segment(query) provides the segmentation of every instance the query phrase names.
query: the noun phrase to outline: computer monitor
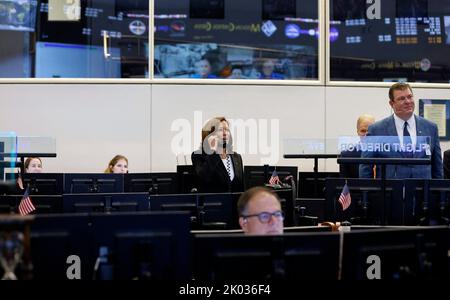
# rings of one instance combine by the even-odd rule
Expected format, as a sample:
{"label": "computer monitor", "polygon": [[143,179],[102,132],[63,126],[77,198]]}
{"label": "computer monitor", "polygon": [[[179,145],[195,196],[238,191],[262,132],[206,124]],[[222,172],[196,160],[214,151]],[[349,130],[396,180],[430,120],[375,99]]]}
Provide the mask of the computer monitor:
{"label": "computer monitor", "polygon": [[[348,221],[352,224],[365,225],[404,225],[403,212],[403,180],[386,180],[386,192],[384,202],[382,193],[381,180],[377,179],[355,179],[327,178],[326,184],[325,220],[334,222],[337,221]],[[351,205],[344,211],[342,206],[338,200],[342,192],[346,181],[351,197]]]}
{"label": "computer monitor", "polygon": [[297,183],[297,176],[298,168],[293,166],[269,166],[267,165],[263,166],[244,166],[244,175],[245,189],[257,186],[263,186],[268,183],[270,178],[275,168],[279,178],[282,182],[290,185],[292,180],[285,180],[287,176],[292,176],[296,185]]}
{"label": "computer monitor", "polygon": [[405,179],[405,192],[404,211],[405,225],[450,225],[450,186],[447,180],[441,180],[435,179],[431,180],[417,179]]}
{"label": "computer monitor", "polygon": [[337,279],[338,273],[339,243],[339,234],[330,232],[316,232],[312,233],[286,233],[282,235],[260,236],[247,236],[241,233],[233,234],[199,234],[194,236],[194,278],[198,280],[225,282],[231,280],[249,280],[262,282],[269,280],[279,280],[328,279],[332,280]]}
{"label": "computer monitor", "polygon": [[[368,274],[373,277],[376,270],[371,271],[367,269],[372,266],[376,267],[377,260],[379,264],[381,279],[389,280],[400,279],[448,279],[448,260],[449,238],[450,228],[443,226],[441,227],[407,227],[392,229],[373,229],[353,231],[344,233],[342,279],[355,280],[369,279]],[[368,262],[371,255],[373,259],[372,264]]]}
{"label": "computer monitor", "polygon": [[237,213],[237,203],[240,193],[219,193],[215,194],[187,194],[165,195],[150,195],[150,211],[187,211],[191,214],[192,225],[194,229],[203,229],[207,228],[216,229],[234,229],[239,228]]}
{"label": "computer monitor", "polygon": [[6,195],[0,195],[0,214],[10,214],[17,213],[17,197],[21,197],[20,196]]}
{"label": "computer monitor", "polygon": [[178,192],[177,173],[130,173],[124,175],[124,192],[146,192],[152,194],[175,194]]}
{"label": "computer monitor", "polygon": [[181,193],[187,193],[196,192],[198,189],[197,177],[195,173],[195,170],[193,165],[177,165],[177,173],[178,187],[178,191]]}
{"label": "computer monitor", "polygon": [[291,188],[282,188],[280,189],[273,189],[272,191],[277,194],[280,199],[281,203],[281,207],[285,215],[284,222],[284,226],[293,226],[297,225],[297,215],[295,209],[295,207],[293,191]]}
{"label": "computer monitor", "polygon": [[[62,213],[62,195],[30,195],[30,198],[35,208],[35,210],[30,214],[45,214]],[[23,195],[0,195],[0,213],[18,213],[18,208]]]}
{"label": "computer monitor", "polygon": [[24,186],[29,186],[30,195],[63,195],[63,174],[59,173],[26,173],[22,175],[22,179]]}
{"label": "computer monitor", "polygon": [[98,193],[94,194],[63,194],[63,210],[65,213],[84,212],[112,212],[125,211],[130,212],[135,211],[147,211],[149,207],[149,198],[147,193],[121,193],[117,194],[111,193]]}
{"label": "computer monitor", "polygon": [[[91,218],[92,222],[93,240],[92,248],[94,260],[91,265],[93,266],[98,256],[100,247],[107,250],[110,254],[109,261],[112,279],[129,280],[134,279],[186,281],[191,280],[191,250],[189,214],[185,212],[141,212],[135,213],[92,214]],[[101,267],[92,276],[101,280]]]}
{"label": "computer monitor", "polygon": [[88,265],[90,248],[89,237],[90,228],[89,223],[89,216],[86,214],[60,214],[56,215],[36,215],[31,225],[31,240],[30,244],[33,268],[33,279],[50,280],[62,280],[67,279],[67,272],[69,265],[67,262],[67,258],[72,255],[79,256],[81,263],[81,279],[90,279],[91,269],[90,265]]}
{"label": "computer monitor", "polygon": [[316,172],[318,173],[310,172],[299,172],[298,175],[299,180],[298,183],[298,198],[325,198],[325,182],[327,178],[339,178],[339,172]]}
{"label": "computer monitor", "polygon": [[85,193],[119,193],[123,192],[123,174],[85,173],[66,173],[64,176],[64,194]]}

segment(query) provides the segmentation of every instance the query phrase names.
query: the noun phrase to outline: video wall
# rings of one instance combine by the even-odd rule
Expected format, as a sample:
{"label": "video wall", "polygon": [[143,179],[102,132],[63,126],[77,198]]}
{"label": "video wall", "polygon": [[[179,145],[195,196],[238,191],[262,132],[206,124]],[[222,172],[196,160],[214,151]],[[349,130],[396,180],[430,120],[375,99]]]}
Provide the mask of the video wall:
{"label": "video wall", "polygon": [[166,78],[222,78],[245,79],[318,79],[318,41],[319,37],[318,18],[318,1],[276,0],[248,0],[244,1],[234,0],[156,0],[155,5],[155,77]]}
{"label": "video wall", "polygon": [[[329,21],[330,30],[324,38],[319,34],[319,7],[319,0],[153,0],[155,11],[149,12],[149,0],[0,0],[0,38],[9,43],[0,43],[0,77],[87,78],[148,78],[152,67],[155,78],[191,78],[313,80],[319,79],[319,40],[329,39],[329,76],[332,81],[399,81],[441,83],[450,83],[450,0],[329,0]],[[154,16],[154,48],[149,47],[149,17]],[[149,55],[153,50],[154,60],[149,67]]]}
{"label": "video wall", "polygon": [[438,82],[448,83],[450,79],[450,59],[448,53],[450,53],[450,0],[380,0],[379,14],[374,14],[374,19],[370,18],[372,10],[365,0],[332,0],[331,5],[330,28],[331,80],[383,81]]}

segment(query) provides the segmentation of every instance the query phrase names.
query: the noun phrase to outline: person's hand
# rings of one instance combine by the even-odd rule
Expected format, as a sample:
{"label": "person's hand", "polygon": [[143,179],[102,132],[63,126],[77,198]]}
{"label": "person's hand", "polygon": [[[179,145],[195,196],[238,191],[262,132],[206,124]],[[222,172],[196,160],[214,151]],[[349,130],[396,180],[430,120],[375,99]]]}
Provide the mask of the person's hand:
{"label": "person's hand", "polygon": [[212,135],[208,137],[208,144],[210,149],[214,152],[216,152],[218,147],[219,141],[219,137],[218,139],[217,135]]}

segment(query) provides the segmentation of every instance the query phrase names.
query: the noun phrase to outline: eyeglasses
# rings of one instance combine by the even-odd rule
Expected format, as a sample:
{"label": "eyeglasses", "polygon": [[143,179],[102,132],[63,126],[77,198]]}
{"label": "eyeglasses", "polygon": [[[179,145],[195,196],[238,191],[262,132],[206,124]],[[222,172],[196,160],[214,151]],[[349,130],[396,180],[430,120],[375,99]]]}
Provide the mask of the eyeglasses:
{"label": "eyeglasses", "polygon": [[396,98],[395,100],[401,102],[403,102],[407,100],[412,100],[413,98],[413,94],[409,94],[409,95]]}
{"label": "eyeglasses", "polygon": [[272,213],[268,212],[262,212],[258,214],[248,215],[242,215],[243,218],[258,217],[259,221],[262,223],[267,223],[271,220],[272,216],[279,220],[284,220],[284,213],[281,211],[276,211]]}

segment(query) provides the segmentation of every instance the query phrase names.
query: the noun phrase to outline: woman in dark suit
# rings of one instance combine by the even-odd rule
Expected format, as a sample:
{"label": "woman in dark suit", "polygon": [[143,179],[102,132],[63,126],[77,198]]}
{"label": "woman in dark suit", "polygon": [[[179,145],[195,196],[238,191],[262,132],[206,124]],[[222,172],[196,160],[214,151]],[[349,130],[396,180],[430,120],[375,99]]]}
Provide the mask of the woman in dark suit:
{"label": "woman in dark suit", "polygon": [[192,153],[192,161],[197,178],[198,186],[200,192],[214,193],[225,192],[241,192],[244,190],[243,177],[243,165],[241,155],[232,151],[232,140],[229,127],[229,122],[223,117],[215,117],[207,122],[202,131],[202,144],[200,149]]}

